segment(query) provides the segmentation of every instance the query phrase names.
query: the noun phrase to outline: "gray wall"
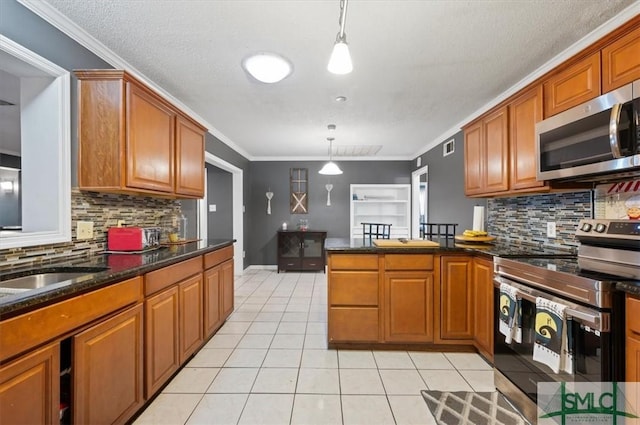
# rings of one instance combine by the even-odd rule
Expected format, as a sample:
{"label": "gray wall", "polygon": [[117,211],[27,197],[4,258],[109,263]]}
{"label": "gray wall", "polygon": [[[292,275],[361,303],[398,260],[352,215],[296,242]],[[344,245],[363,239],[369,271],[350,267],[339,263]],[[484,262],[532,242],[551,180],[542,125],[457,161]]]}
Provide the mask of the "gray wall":
{"label": "gray wall", "polygon": [[473,207],[478,204],[486,207],[487,203],[485,199],[468,198],[464,194],[464,136],[462,131],[454,135],[455,143],[455,152],[443,158],[443,150],[442,145],[447,141],[443,142],[429,151],[421,155],[422,163],[419,168],[416,164],[416,157],[411,164],[411,170],[413,171],[426,165],[428,166],[428,222],[458,223],[457,233],[461,233],[465,229],[471,229],[473,221]]}
{"label": "gray wall", "polygon": [[[350,207],[350,184],[374,184],[391,183],[406,184],[410,183],[410,165],[408,161],[337,161],[344,173],[339,176],[324,176],[317,173],[326,161],[299,161],[251,162],[251,192],[245,216],[250,218],[249,228],[244,229],[251,234],[251,241],[245,248],[250,265],[276,265],[277,252],[276,245],[276,233],[283,222],[287,222],[290,230],[297,226],[299,219],[308,219],[310,229],[328,231],[327,237],[349,237]],[[290,190],[289,185],[289,176],[290,168],[307,168],[309,177],[308,202],[308,214],[290,214],[289,205]],[[265,193],[270,189],[274,194],[272,201],[272,215],[267,215],[267,199]],[[327,194],[325,186],[329,181],[334,185],[331,195],[332,206],[326,206]]]}
{"label": "gray wall", "polygon": [[[207,195],[208,239],[215,239],[223,238],[228,239],[233,237],[232,174],[207,163]],[[216,212],[209,212],[208,205],[216,204]]]}

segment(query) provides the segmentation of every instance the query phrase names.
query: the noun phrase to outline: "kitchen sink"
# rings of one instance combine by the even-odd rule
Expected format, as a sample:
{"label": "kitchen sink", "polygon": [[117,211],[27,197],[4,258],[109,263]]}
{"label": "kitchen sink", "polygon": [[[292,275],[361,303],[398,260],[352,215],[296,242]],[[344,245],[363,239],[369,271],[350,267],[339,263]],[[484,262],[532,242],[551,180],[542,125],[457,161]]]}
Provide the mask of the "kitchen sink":
{"label": "kitchen sink", "polygon": [[14,293],[40,288],[89,275],[109,269],[105,267],[61,267],[53,269],[43,269],[35,270],[33,274],[25,275],[8,279],[0,280],[0,292],[5,294]]}

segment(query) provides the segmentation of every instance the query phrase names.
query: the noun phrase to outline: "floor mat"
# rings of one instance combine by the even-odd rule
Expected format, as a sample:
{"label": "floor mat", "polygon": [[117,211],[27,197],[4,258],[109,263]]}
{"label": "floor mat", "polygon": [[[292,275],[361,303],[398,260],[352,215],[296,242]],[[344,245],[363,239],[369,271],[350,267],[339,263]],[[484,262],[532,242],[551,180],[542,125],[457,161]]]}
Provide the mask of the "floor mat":
{"label": "floor mat", "polygon": [[505,399],[499,392],[448,392],[423,390],[421,393],[438,424],[447,425],[482,425],[486,424],[505,425],[523,425],[527,423],[522,417]]}

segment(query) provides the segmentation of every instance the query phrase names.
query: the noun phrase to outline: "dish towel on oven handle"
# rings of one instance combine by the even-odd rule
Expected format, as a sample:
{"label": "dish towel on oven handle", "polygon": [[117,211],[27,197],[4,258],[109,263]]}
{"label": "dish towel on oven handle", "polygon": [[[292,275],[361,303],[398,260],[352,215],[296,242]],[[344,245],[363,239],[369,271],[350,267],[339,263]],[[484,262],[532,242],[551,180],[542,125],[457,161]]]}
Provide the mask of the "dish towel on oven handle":
{"label": "dish towel on oven handle", "polygon": [[538,297],[536,301],[535,332],[535,338],[533,354],[533,360],[544,364],[551,368],[556,374],[562,371],[569,373],[573,373],[573,355],[568,351],[566,306],[553,301]]}
{"label": "dish towel on oven handle", "polygon": [[517,289],[512,286],[505,283],[500,283],[499,306],[499,332],[505,336],[505,343],[509,344],[513,341],[517,343],[521,343],[521,336],[522,334],[520,314],[521,310],[517,297]]}

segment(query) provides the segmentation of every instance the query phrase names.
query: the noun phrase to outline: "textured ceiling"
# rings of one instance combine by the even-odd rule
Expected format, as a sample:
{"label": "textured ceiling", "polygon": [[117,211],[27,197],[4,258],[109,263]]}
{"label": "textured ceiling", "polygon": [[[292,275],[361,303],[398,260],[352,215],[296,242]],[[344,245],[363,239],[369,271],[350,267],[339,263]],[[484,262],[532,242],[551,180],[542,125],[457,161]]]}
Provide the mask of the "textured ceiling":
{"label": "textured ceiling", "polygon": [[[351,0],[348,5],[346,32],[354,64],[354,72],[345,76],[332,75],[325,69],[338,28],[339,0],[90,0],[45,0],[114,53],[196,113],[217,136],[253,160],[327,157],[327,123],[337,124],[334,146],[382,145],[375,158],[408,159],[417,156],[445,136],[451,135],[451,129],[581,38],[625,9],[634,0],[481,0],[467,1]],[[276,85],[263,85],[246,76],[241,67],[242,58],[259,51],[273,51],[289,59],[295,67],[292,75]],[[336,103],[335,96],[347,96],[347,102]]]}

